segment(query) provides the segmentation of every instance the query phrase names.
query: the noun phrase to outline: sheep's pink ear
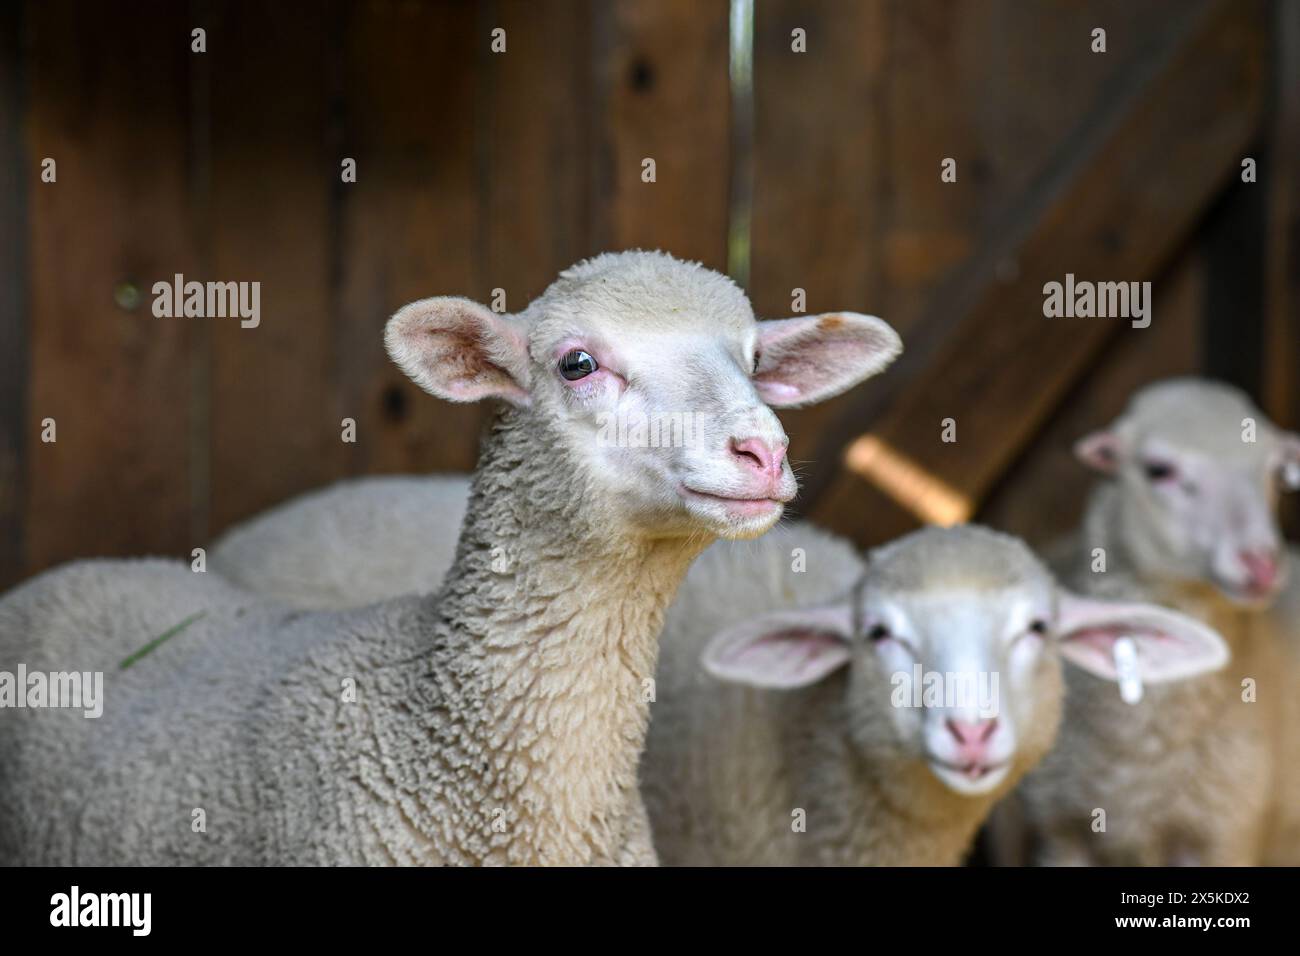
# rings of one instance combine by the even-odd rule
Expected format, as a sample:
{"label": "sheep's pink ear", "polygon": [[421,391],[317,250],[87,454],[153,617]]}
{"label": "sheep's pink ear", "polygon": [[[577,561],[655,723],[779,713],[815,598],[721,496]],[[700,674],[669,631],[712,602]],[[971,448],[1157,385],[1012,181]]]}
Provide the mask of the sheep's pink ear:
{"label": "sheep's pink ear", "polygon": [[1074,444],[1074,454],[1080,462],[1104,474],[1114,474],[1118,469],[1120,463],[1121,443],[1117,434],[1110,430],[1101,430],[1088,435]]}
{"label": "sheep's pink ear", "polygon": [[479,303],[460,297],[438,297],[416,301],[403,307],[387,323],[384,340],[390,357],[411,379],[431,394],[449,401],[470,402],[495,397],[523,406],[530,403],[526,337],[510,319],[496,314]]}
{"label": "sheep's pink ear", "polygon": [[804,317],[759,322],[759,362],[753,381],[761,398],[772,407],[793,407],[817,402],[845,391],[888,366],[902,351],[901,339],[888,324],[876,317],[848,312],[840,312]]}
{"label": "sheep's pink ear", "polygon": [[850,657],[852,618],[850,604],[773,612],[732,627],[718,634],[708,643],[701,657],[704,669],[713,676],[726,681],[764,688],[796,688],[813,684],[847,663]]}
{"label": "sheep's pink ear", "polygon": [[1119,680],[1114,657],[1114,644],[1120,638],[1129,637],[1136,646],[1139,675],[1144,682],[1156,683],[1186,679],[1216,670],[1224,666],[1230,658],[1229,649],[1218,633],[1195,619],[1156,605],[1137,602],[1116,602],[1082,597],[1062,590],[1058,594],[1057,629],[1061,653],[1068,661],[1103,679],[1114,681]]}

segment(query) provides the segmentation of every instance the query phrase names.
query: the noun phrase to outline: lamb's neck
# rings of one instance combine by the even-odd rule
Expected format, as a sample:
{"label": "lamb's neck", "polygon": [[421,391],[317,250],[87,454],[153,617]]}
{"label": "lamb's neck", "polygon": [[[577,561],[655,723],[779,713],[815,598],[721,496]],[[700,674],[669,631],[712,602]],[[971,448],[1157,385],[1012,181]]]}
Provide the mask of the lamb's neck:
{"label": "lamb's neck", "polygon": [[481,629],[481,639],[494,649],[525,645],[535,652],[542,646],[566,644],[575,628],[597,644],[570,649],[591,654],[608,649],[655,648],[662,616],[691,562],[710,541],[704,538],[652,537],[643,530],[619,524],[594,499],[579,467],[562,459],[547,423],[523,412],[511,411],[496,420],[487,438],[473,484],[454,563],[437,598],[445,617],[473,624],[489,620],[493,626]]}
{"label": "lamb's neck", "polygon": [[[539,859],[559,862],[606,859],[620,839],[628,801],[635,797],[636,767],[646,732],[662,619],[691,561],[708,541],[653,537],[614,525],[586,490],[579,470],[559,460],[546,425],[514,412],[498,420],[486,442],[464,522],[454,566],[433,601],[442,624],[432,650],[460,673],[461,692],[475,701],[479,718],[462,731],[502,758],[488,786],[507,793],[505,802],[534,820],[529,843]],[[583,834],[586,846],[572,845],[574,833]]]}
{"label": "lamb's neck", "polygon": [[[845,711],[843,681],[833,679],[798,697],[795,723],[800,729],[788,756],[795,781],[806,781],[807,790],[796,783],[796,796],[808,809],[807,853],[803,854],[803,863],[851,865],[957,865],[1000,793],[968,798],[952,792],[937,779],[923,760],[905,751],[884,752],[869,741],[855,742],[852,719]],[[861,730],[864,739],[885,731],[878,726]]]}

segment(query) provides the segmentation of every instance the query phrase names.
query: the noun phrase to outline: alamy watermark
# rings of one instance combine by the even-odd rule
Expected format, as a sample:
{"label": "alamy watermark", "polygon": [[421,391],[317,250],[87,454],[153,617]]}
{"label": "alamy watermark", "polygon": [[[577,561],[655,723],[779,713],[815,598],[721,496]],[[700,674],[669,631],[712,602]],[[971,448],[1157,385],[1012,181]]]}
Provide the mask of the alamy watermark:
{"label": "alamy watermark", "polygon": [[103,672],[28,671],[25,664],[19,664],[16,672],[0,671],[0,708],[64,708],[83,709],[84,717],[91,719],[99,718],[103,711]]}
{"label": "alamy watermark", "polygon": [[49,921],[52,927],[119,927],[130,928],[134,936],[148,936],[151,931],[151,892],[104,893],[82,892],[78,885],[72,885],[68,893],[56,893],[50,898],[51,910]]}
{"label": "alamy watermark", "polygon": [[997,672],[972,671],[950,672],[927,671],[917,662],[910,671],[896,671],[891,677],[891,705],[897,708],[939,708],[973,710],[983,719],[995,717],[999,714],[999,676]]}
{"label": "alamy watermark", "polygon": [[1052,281],[1043,286],[1044,301],[1043,314],[1047,318],[1074,317],[1129,318],[1133,328],[1147,328],[1151,323],[1152,301],[1151,282],[1106,282],[1076,281],[1073,273],[1067,273],[1064,283]]}
{"label": "alamy watermark", "polygon": [[705,416],[698,412],[684,412],[628,413],[603,413],[597,416],[598,433],[597,447],[646,448],[673,448],[696,447],[701,440]]}
{"label": "alamy watermark", "polygon": [[162,280],[153,284],[152,291],[155,297],[152,308],[153,316],[161,318],[190,317],[213,318],[239,317],[241,328],[256,328],[260,323],[260,282],[211,282],[185,281],[184,275],[177,273],[172,284]]}

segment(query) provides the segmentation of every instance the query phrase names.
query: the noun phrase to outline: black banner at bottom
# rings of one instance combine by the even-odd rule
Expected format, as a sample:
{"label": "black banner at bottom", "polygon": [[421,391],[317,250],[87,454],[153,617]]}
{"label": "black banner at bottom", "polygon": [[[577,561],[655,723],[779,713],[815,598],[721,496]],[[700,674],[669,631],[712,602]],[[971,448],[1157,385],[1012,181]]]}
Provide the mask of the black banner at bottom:
{"label": "black banner at bottom", "polygon": [[456,926],[498,946],[511,940],[557,943],[578,930],[607,942],[669,940],[686,925],[733,940],[757,937],[767,943],[824,938],[830,920],[857,933],[915,934],[916,942],[969,941],[975,936],[1032,940],[1046,928],[1069,940],[1099,937],[1184,940],[1192,934],[1226,944],[1260,930],[1276,933],[1294,924],[1295,869],[837,869],[483,870],[300,870],[103,868],[0,870],[6,939],[77,935],[80,941],[275,942],[373,943],[436,931],[430,943],[450,944],[464,936],[437,927]]}

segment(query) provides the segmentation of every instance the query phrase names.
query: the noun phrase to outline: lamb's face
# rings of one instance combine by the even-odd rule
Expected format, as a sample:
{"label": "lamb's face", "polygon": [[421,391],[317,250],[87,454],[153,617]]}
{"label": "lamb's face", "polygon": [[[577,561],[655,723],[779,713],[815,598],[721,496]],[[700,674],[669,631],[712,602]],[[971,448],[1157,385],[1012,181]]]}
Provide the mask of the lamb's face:
{"label": "lamb's face", "polygon": [[771,528],[796,492],[796,481],[785,456],[788,440],[779,419],[761,397],[754,373],[759,353],[759,325],[739,296],[721,311],[684,299],[677,305],[634,307],[621,301],[546,315],[531,331],[530,348],[534,366],[533,401],[565,446],[566,454],[614,520],[630,522],[654,534],[688,534],[702,529],[729,537],[751,537]]}
{"label": "lamb's face", "polygon": [[[1054,739],[1061,712],[1061,658],[1104,679],[1139,683],[1181,679],[1223,666],[1228,650],[1219,636],[1195,620],[1153,605],[1084,599],[1060,590],[1035,556],[1019,540],[976,526],[920,530],[874,552],[854,593],[830,605],[775,611],[725,630],[710,641],[701,659],[706,671],[722,679],[773,689],[809,686],[847,667],[847,679],[842,682],[844,728],[867,764],[885,773],[913,767],[938,785],[969,797],[990,797],[1007,790],[1044,755]],[[1132,642],[1119,657],[1132,664],[1128,672],[1117,671],[1115,646],[1122,637]]]}
{"label": "lamb's face", "polygon": [[1175,577],[1211,582],[1230,600],[1245,605],[1269,605],[1284,584],[1288,570],[1275,510],[1281,477],[1276,442],[1245,446],[1230,457],[1217,457],[1202,449],[1149,437],[1138,444],[1120,474],[1131,536],[1141,542],[1137,548],[1155,567]]}
{"label": "lamb's face", "polygon": [[1128,412],[1118,423],[1079,442],[1078,453],[1085,462],[1114,477],[1119,498],[1125,546],[1141,570],[1166,577],[1210,583],[1232,602],[1251,607],[1271,604],[1287,578],[1286,553],[1277,520],[1278,492],[1300,485],[1300,438],[1279,431],[1238,392],[1210,383],[1176,382],[1155,386],[1139,394]]}
{"label": "lamb's face", "polygon": [[922,761],[944,785],[959,794],[975,796],[998,792],[1041,758],[1053,737],[1060,714],[1061,682],[1059,658],[1051,641],[1054,618],[1054,590],[1046,576],[1039,576],[1013,587],[941,587],[902,592],[868,585],[863,589],[859,631],[849,684],[850,710],[865,730],[855,738],[869,756],[888,754]]}
{"label": "lamb's face", "polygon": [[724,276],[660,253],[632,252],[599,256],[568,270],[537,300],[518,316],[502,316],[464,298],[427,299],[404,307],[389,322],[385,335],[390,355],[422,388],[454,402],[500,397],[523,410],[525,427],[535,427],[554,448],[547,460],[524,464],[565,471],[595,523],[654,537],[700,535],[754,537],[772,526],[797,490],[786,456],[787,437],[771,408],[808,404],[836,394],[885,367],[902,348],[895,333],[881,320],[848,312],[757,323],[744,293]]}
{"label": "lamb's face", "polygon": [[567,270],[543,295],[518,316],[501,316],[465,299],[431,299],[409,305],[392,318],[385,334],[391,355],[417,382],[437,396],[460,401],[494,396],[511,402],[552,448],[547,459],[531,465],[562,470],[595,524],[649,536],[754,537],[774,525],[797,487],[785,454],[787,438],[772,408],[808,404],[840,392],[885,367],[901,349],[896,334],[881,320],[848,312],[757,323],[744,293],[724,276],[660,253],[606,254]]}

